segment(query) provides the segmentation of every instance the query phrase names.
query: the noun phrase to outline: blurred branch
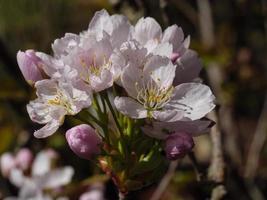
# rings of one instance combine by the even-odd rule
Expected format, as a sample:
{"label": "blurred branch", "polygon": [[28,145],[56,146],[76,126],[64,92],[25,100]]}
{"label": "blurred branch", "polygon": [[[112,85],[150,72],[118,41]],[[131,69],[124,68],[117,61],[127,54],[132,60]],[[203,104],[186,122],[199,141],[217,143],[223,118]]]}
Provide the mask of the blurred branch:
{"label": "blurred branch", "polygon": [[152,196],[150,200],[159,200],[162,196],[169,184],[172,178],[175,173],[177,167],[179,163],[179,160],[178,160],[171,162],[169,166],[169,168],[167,172],[162,179]]}
{"label": "blurred branch", "polygon": [[209,179],[217,183],[222,183],[224,180],[224,165],[225,167],[224,161],[222,147],[222,142],[221,133],[218,124],[218,119],[217,115],[215,111],[212,111],[208,116],[210,119],[216,122],[216,125],[211,128],[211,134],[210,132],[212,147],[212,155],[211,164],[208,171],[208,175]]}
{"label": "blurred branch", "polygon": [[215,37],[213,24],[211,8],[209,1],[210,0],[197,0],[197,2],[199,13],[199,25],[202,43],[203,43],[205,48],[208,49],[215,47]]}
{"label": "blurred branch", "polygon": [[176,1],[178,0],[171,0],[171,1],[176,7],[179,11],[180,12],[195,26],[198,27],[198,16],[197,11],[187,2],[189,1],[182,0]]}
{"label": "blurred branch", "polygon": [[254,178],[256,174],[258,166],[260,155],[262,149],[264,145],[266,140],[267,126],[267,95],[266,93],[265,99],[264,106],[259,119],[258,122],[256,129],[251,145],[249,149],[247,160],[245,172],[245,176],[246,176],[250,178]]}
{"label": "blurred branch", "polygon": [[[265,97],[264,106],[259,118],[255,133],[250,146],[248,153],[247,161],[245,171],[245,176],[249,178],[253,179],[256,175],[259,162],[260,154],[262,150],[266,140],[267,134],[266,136],[267,130],[267,93],[266,91]],[[267,42],[267,17],[266,19],[267,4],[265,0],[261,0],[262,12],[263,17],[265,18],[264,23],[265,35],[265,39]]]}
{"label": "blurred branch", "polygon": [[225,187],[223,185],[219,185],[213,189],[211,197],[211,200],[219,200],[223,198],[226,193]]}
{"label": "blurred branch", "polygon": [[[224,168],[225,164],[224,163],[222,143],[222,135],[221,131],[219,127],[219,123],[217,112],[213,111],[207,116],[216,122],[216,125],[212,127],[210,135],[212,144],[212,156],[211,163],[209,168],[208,175],[209,179],[217,183],[222,183],[224,180]],[[197,4],[199,12],[199,25],[202,43],[205,49],[209,50],[215,47],[215,35],[214,31],[213,26],[212,14],[210,5],[209,0],[197,0]],[[221,94],[221,82],[224,78],[218,69],[220,68],[219,64],[215,62],[210,62],[208,68],[208,75],[211,85],[214,90],[216,96]],[[212,194],[212,198],[218,200],[222,198],[226,192],[223,184],[214,188],[213,189]],[[216,76],[214,76],[214,72],[217,73]]]}

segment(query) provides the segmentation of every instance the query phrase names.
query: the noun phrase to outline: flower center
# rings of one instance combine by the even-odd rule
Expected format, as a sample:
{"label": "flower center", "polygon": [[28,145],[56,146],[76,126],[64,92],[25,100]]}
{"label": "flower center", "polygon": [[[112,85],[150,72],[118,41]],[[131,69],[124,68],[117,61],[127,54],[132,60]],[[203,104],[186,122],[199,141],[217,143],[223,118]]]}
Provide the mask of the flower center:
{"label": "flower center", "polygon": [[70,114],[73,114],[73,111],[71,103],[70,103],[65,95],[62,94],[64,93],[59,90],[57,92],[57,93],[53,99],[48,100],[48,102],[47,102],[49,105],[60,106],[64,107],[66,111]]}
{"label": "flower center", "polygon": [[91,75],[97,76],[100,77],[101,75],[102,70],[106,69],[109,70],[111,66],[111,61],[107,61],[105,54],[103,57],[103,64],[99,66],[96,62],[96,56],[93,56],[92,62],[88,65],[83,58],[82,60],[81,58],[81,64],[85,71],[81,75],[84,81],[90,84],[90,79]]}
{"label": "flower center", "polygon": [[168,88],[159,88],[152,80],[146,84],[143,84],[143,88],[142,86],[141,88],[137,82],[135,83],[136,89],[138,92],[137,99],[139,103],[143,104],[146,109],[150,111],[157,110],[158,110],[165,106],[169,101],[171,97],[173,91],[173,87],[172,86]]}

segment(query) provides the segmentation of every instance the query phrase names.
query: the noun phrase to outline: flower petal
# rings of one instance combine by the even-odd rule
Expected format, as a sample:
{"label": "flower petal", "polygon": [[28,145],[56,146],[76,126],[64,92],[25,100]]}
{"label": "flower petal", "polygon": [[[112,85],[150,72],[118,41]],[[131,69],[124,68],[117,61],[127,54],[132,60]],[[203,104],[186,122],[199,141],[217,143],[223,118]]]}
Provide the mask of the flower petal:
{"label": "flower petal", "polygon": [[139,20],[135,26],[133,38],[143,45],[145,45],[150,39],[154,39],[157,40],[161,39],[162,34],[162,30],[160,26],[156,21],[156,20],[150,17],[145,17],[147,18],[143,18],[139,19]]}
{"label": "flower petal", "polygon": [[42,151],[40,151],[36,156],[33,163],[32,168],[32,175],[35,176],[41,176],[49,172],[52,166],[51,167],[52,163],[51,156],[50,157],[46,150]]}
{"label": "flower petal", "polygon": [[127,41],[128,37],[129,37],[130,25],[129,21],[128,21],[127,17],[126,17],[122,15],[112,15],[110,18],[111,21],[113,26],[113,31],[111,35],[111,42],[113,46],[119,48],[123,42]]}
{"label": "flower petal", "polygon": [[152,52],[152,54],[156,55],[165,56],[170,58],[172,54],[173,50],[173,46],[169,43],[162,43],[158,45],[157,46]]}
{"label": "flower petal", "polygon": [[138,94],[138,92],[136,86],[137,83],[141,85],[142,85],[143,75],[143,74],[142,70],[134,66],[131,66],[131,65],[124,68],[121,78],[122,84],[124,88],[130,97],[136,98]]}
{"label": "flower petal", "polygon": [[180,110],[170,110],[166,109],[168,110],[157,111],[153,111],[152,114],[153,118],[159,121],[170,122],[177,121],[183,118],[184,114],[184,111]]}
{"label": "flower petal", "polygon": [[185,83],[179,85],[175,87],[173,94],[174,94],[170,102],[166,105],[166,109],[171,109],[171,108],[184,111],[184,119],[185,121],[189,119],[191,120],[195,120],[199,119],[203,117],[215,107],[215,106],[214,102],[215,98],[210,89],[208,86],[198,83]]}
{"label": "flower petal", "polygon": [[61,57],[63,55],[67,55],[71,50],[77,46],[78,46],[79,41],[80,37],[78,35],[71,33],[66,33],[65,36],[59,39],[56,39],[52,45],[52,48],[55,56],[57,57]]}
{"label": "flower petal", "polygon": [[145,133],[151,137],[153,137],[159,139],[166,139],[170,133],[175,132],[184,132],[189,134],[194,137],[201,135],[208,132],[213,124],[214,122],[210,120],[196,120],[192,121],[185,121],[165,122],[155,122],[151,125],[145,125],[142,129]]}
{"label": "flower petal", "polygon": [[159,88],[163,88],[168,89],[172,84],[173,80],[175,76],[175,72],[176,66],[172,64],[172,63],[168,58],[159,56],[151,56],[153,57],[149,58],[145,65],[144,69],[144,73],[147,75],[152,77],[152,78],[157,84]]}
{"label": "flower petal", "polygon": [[196,52],[192,50],[186,50],[186,52],[178,59],[176,63],[178,64],[176,70],[176,74],[173,85],[177,85],[183,83],[190,82],[194,79],[198,77],[202,67],[200,60]]}
{"label": "flower petal", "polygon": [[174,25],[170,26],[164,31],[162,39],[162,43],[166,43],[167,42],[173,45],[173,51],[176,52],[182,43],[184,39],[184,34],[182,28],[177,26],[178,25]]}
{"label": "flower petal", "polygon": [[59,127],[59,126],[63,123],[57,120],[54,119],[50,121],[44,126],[40,129],[34,132],[34,136],[37,138],[44,138],[49,136],[56,132]]}
{"label": "flower petal", "polygon": [[147,116],[147,112],[143,106],[134,100],[128,97],[117,97],[114,99],[114,103],[116,107],[119,111],[125,115],[129,116],[132,118],[146,118]]}
{"label": "flower petal", "polygon": [[38,179],[38,181],[42,187],[42,188],[47,189],[52,189],[68,184],[71,180],[74,173],[74,172],[73,168],[68,166],[69,167],[66,167],[55,169],[42,176],[42,177]]}

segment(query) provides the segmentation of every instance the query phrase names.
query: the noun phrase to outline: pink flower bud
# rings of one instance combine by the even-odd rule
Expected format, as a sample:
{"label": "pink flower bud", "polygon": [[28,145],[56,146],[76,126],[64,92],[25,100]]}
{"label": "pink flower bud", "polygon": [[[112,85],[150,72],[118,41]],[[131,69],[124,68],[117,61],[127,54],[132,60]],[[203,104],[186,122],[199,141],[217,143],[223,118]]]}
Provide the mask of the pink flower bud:
{"label": "pink flower bud", "polygon": [[178,53],[172,53],[171,57],[170,58],[173,63],[177,62],[176,61],[180,56],[180,54]]}
{"label": "pink flower bud", "polygon": [[2,154],[2,155],[0,159],[0,164],[1,172],[4,177],[8,177],[12,169],[14,169],[16,167],[16,163],[15,159],[11,153],[6,153]]}
{"label": "pink flower bud", "polygon": [[33,156],[32,152],[28,149],[27,148],[24,148],[20,149],[16,155],[15,159],[16,161],[17,167],[23,170],[24,171],[28,170],[29,169],[31,165],[33,160]]}
{"label": "pink flower bud", "polygon": [[175,160],[184,157],[187,153],[191,151],[194,146],[194,142],[192,137],[188,134],[183,132],[177,132],[170,135],[169,135],[165,141],[165,149],[166,155],[169,160]]}
{"label": "pink flower bud", "polygon": [[86,124],[82,124],[69,129],[66,133],[66,138],[68,143],[70,147],[76,154],[82,158],[87,159],[91,159],[93,155],[98,154],[100,153],[100,149],[101,139],[92,127]]}
{"label": "pink flower bud", "polygon": [[26,50],[25,52],[19,51],[17,54],[17,61],[20,69],[25,79],[28,83],[32,85],[33,84],[37,81],[43,79],[42,73],[43,73],[41,68],[40,65],[42,63],[41,59],[37,56],[34,50]]}

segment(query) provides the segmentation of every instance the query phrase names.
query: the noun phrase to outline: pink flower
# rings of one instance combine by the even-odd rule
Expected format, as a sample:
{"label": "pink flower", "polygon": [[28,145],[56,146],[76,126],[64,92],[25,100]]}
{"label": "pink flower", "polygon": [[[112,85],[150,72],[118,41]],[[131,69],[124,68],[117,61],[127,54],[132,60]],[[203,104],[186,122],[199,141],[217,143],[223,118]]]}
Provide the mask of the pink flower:
{"label": "pink flower", "polygon": [[100,153],[100,149],[101,139],[97,134],[94,129],[90,126],[85,124],[81,124],[70,129],[66,132],[66,138],[69,145],[72,150],[80,157],[86,159],[91,159],[93,155],[98,154]]}
{"label": "pink flower", "polygon": [[165,150],[167,158],[171,160],[175,160],[183,157],[189,152],[191,151],[194,146],[194,142],[192,137],[188,134],[183,132],[176,132],[170,135],[169,135],[165,141]]}

